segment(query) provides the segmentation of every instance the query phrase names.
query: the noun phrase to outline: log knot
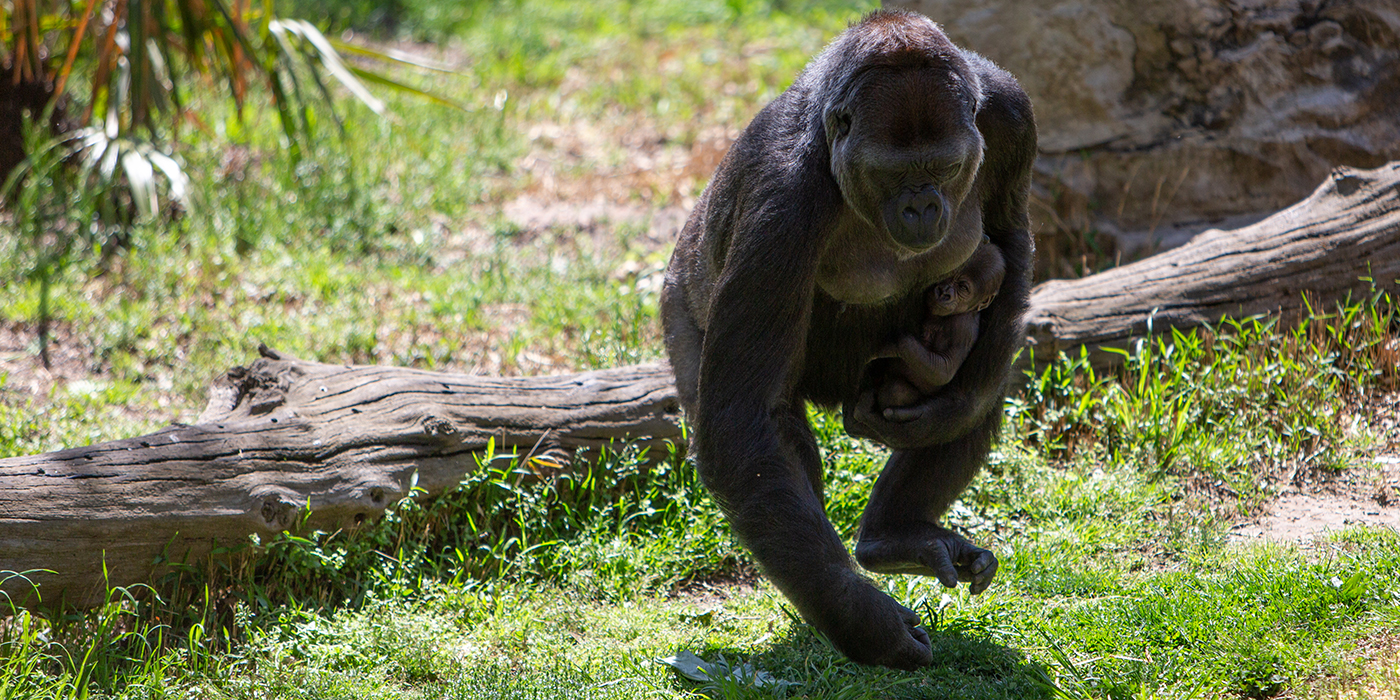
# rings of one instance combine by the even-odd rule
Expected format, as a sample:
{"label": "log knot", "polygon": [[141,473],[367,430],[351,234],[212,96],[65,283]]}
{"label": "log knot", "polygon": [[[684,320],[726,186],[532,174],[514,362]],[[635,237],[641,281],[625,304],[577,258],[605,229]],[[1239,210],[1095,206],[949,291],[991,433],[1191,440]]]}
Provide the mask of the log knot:
{"label": "log knot", "polygon": [[1025,339],[1023,346],[1029,349],[1038,356],[1047,355],[1052,356],[1058,351],[1058,325],[1052,316],[1047,314],[1025,321]]}
{"label": "log knot", "polygon": [[274,532],[289,530],[297,523],[299,515],[304,511],[309,513],[311,509],[311,500],[309,496],[285,485],[264,482],[252,486],[248,491],[250,505],[248,513],[261,527]]}
{"label": "log knot", "polygon": [[303,504],[295,500],[297,494],[288,490],[280,489],[262,489],[254,493],[254,516],[259,518],[262,526],[269,530],[276,531],[284,531],[290,529],[296,520],[296,516],[301,510]]}
{"label": "log knot", "polygon": [[1358,175],[1356,172],[1346,168],[1338,168],[1333,171],[1332,176],[1334,186],[1339,195],[1348,197],[1354,194],[1367,184],[1368,180]]}
{"label": "log knot", "polygon": [[429,414],[420,419],[420,424],[424,433],[429,436],[445,437],[455,435],[458,431],[455,425],[449,420],[440,416]]}
{"label": "log knot", "polygon": [[232,368],[211,387],[209,402],[195,423],[209,423],[234,419],[240,414],[244,417],[264,415],[286,404],[293,380],[305,374],[305,369],[294,361],[263,358],[255,361],[249,367],[237,366]]}
{"label": "log knot", "polygon": [[258,360],[249,370],[240,392],[245,398],[249,415],[260,415],[268,413],[286,403],[290,380],[285,371],[277,371],[285,368],[272,368],[269,360]]}
{"label": "log knot", "polygon": [[352,499],[362,504],[365,510],[371,512],[379,512],[404,497],[406,491],[397,484],[387,480],[376,480],[376,482],[362,483],[351,492]]}

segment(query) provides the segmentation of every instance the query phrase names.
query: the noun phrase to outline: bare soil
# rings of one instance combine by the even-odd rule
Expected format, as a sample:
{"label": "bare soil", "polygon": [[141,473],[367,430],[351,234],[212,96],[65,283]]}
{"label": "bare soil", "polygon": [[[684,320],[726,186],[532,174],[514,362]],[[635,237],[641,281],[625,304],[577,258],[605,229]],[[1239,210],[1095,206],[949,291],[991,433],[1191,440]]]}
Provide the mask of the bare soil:
{"label": "bare soil", "polygon": [[49,350],[51,365],[46,369],[40,360],[36,335],[32,325],[12,321],[0,323],[0,375],[5,375],[4,391],[19,393],[39,401],[47,400],[56,384],[88,378],[91,374],[92,354],[84,349],[66,326],[55,322],[51,328]]}
{"label": "bare soil", "polygon": [[1264,512],[1255,520],[1237,525],[1231,532],[1231,538],[1240,541],[1261,540],[1307,544],[1319,538],[1351,526],[1386,527],[1400,531],[1400,507],[1393,494],[1400,486],[1400,470],[1396,470],[1393,463],[1386,477],[1389,482],[1377,486],[1373,495],[1368,497],[1364,490],[1310,493],[1295,492],[1282,494],[1265,508]]}
{"label": "bare soil", "polygon": [[1310,683],[1312,692],[1301,697],[1334,698],[1338,700],[1400,700],[1400,637],[1392,633],[1383,633],[1359,641],[1354,657],[1358,664],[1356,672],[1339,677],[1333,675],[1312,679]]}
{"label": "bare soil", "polygon": [[[40,357],[34,324],[19,321],[0,321],[0,399],[40,412],[63,395],[87,395],[100,388],[108,381],[105,377],[109,369],[80,332],[66,322],[54,322],[50,328],[49,349],[50,365],[45,367]],[[189,422],[199,413],[204,397],[199,395],[196,406],[172,387],[172,371],[154,366],[150,370],[151,382],[143,400],[122,406],[111,406],[103,410],[106,416],[130,422],[134,427],[146,424],[157,426],[172,422]]]}
{"label": "bare soil", "polygon": [[1277,498],[1265,505],[1254,518],[1237,524],[1231,531],[1231,540],[1240,542],[1267,541],[1308,545],[1332,533],[1354,526],[1389,528],[1400,532],[1400,394],[1388,394],[1375,401],[1368,421],[1378,440],[1376,456],[1342,472],[1320,479],[1295,480],[1281,491]]}

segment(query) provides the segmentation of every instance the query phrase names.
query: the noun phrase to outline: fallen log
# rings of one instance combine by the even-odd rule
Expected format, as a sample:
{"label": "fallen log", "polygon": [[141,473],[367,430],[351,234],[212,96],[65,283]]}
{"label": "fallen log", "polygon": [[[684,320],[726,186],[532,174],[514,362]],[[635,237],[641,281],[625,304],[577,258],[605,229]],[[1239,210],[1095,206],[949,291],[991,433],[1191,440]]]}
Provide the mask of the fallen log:
{"label": "fallen log", "polygon": [[1237,318],[1270,313],[1295,314],[1304,308],[1304,292],[1314,304],[1328,305],[1348,297],[1359,298],[1375,289],[1394,290],[1400,275],[1400,161],[1371,170],[1337,168],[1313,194],[1293,206],[1252,225],[1233,230],[1206,230],[1179,247],[1124,266],[1079,279],[1046,281],[1035,288],[1028,317],[1029,343],[1038,363],[1087,345],[1095,365],[1108,365],[1123,357],[1104,348],[1127,348],[1135,338],[1213,323],[1227,316]]}
{"label": "fallen log", "polygon": [[[244,542],[252,534],[268,536],[296,525],[308,507],[306,527],[331,531],[361,522],[408,494],[412,481],[429,496],[449,490],[475,469],[490,440],[496,453],[538,455],[548,451],[591,451],[628,441],[666,455],[666,442],[681,443],[680,410],[668,365],[652,364],[558,376],[510,378],[457,375],[402,368],[330,365],[285,358],[263,347],[262,357],[247,368],[236,367],[214,383],[208,406],[194,425],[173,425],[150,435],[51,453],[0,460],[0,572],[26,572],[46,605],[61,601],[83,607],[102,602],[106,584],[121,586],[153,579],[157,556],[195,562],[217,547]],[[11,576],[0,589],[21,605],[39,603],[30,584]]]}
{"label": "fallen log", "polygon": [[[328,365],[282,357],[263,348],[264,357],[215,381],[208,407],[193,425],[174,425],[151,435],[39,455],[0,459],[0,592],[22,603],[36,602],[32,586],[4,572],[27,572],[47,604],[61,600],[81,606],[101,602],[106,587],[151,580],[158,556],[197,562],[215,547],[287,530],[305,514],[307,527],[326,530],[348,527],[382,511],[408,493],[412,480],[430,496],[448,490],[474,469],[490,440],[498,451],[528,456],[550,450],[594,450],[621,440],[658,450],[682,441],[679,406],[669,368],[661,363],[550,377],[505,378],[456,375],[401,368]],[[1126,266],[1078,280],[1045,282],[1033,291],[1029,321],[1031,342],[1038,360],[1086,346],[1103,362],[1118,358],[1101,347],[1121,347],[1148,333],[1201,325],[1225,317],[1298,310],[1305,290],[1319,304],[1370,291],[1372,284],[1392,289],[1400,275],[1400,162],[1369,171],[1340,168],[1308,199],[1261,222],[1233,231],[1208,230],[1184,246]]]}

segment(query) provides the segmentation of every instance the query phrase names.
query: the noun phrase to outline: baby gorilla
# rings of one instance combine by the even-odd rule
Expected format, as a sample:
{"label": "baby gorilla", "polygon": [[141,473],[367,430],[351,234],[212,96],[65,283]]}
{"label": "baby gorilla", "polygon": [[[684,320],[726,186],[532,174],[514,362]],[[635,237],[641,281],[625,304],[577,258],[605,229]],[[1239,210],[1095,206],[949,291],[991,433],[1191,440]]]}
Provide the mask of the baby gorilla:
{"label": "baby gorilla", "polygon": [[948,278],[928,288],[925,294],[926,315],[919,338],[907,334],[887,351],[890,358],[884,380],[877,393],[879,405],[886,419],[900,420],[900,408],[912,406],[922,398],[930,395],[949,382],[968,355],[978,336],[980,313],[996,297],[1006,271],[1003,256],[995,245],[985,239],[972,256]]}

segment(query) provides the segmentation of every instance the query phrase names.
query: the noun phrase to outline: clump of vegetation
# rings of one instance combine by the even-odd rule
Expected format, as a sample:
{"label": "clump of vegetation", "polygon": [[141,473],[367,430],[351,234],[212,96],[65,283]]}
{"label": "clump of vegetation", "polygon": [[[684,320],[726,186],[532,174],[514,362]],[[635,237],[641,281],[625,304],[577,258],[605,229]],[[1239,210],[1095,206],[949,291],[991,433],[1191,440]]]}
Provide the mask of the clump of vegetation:
{"label": "clump of vegetation", "polygon": [[1370,400],[1394,386],[1396,333],[1400,326],[1393,297],[1379,289],[1368,298],[1329,310],[1309,307],[1307,315],[1283,324],[1277,316],[1225,320],[1213,328],[1165,334],[1135,341],[1130,349],[1115,351],[1121,360],[1113,370],[1096,370],[1085,348],[1074,359],[1062,355],[1030,374],[1021,395],[1011,398],[1010,416],[1024,440],[1056,458],[1067,459],[1084,450],[1101,450],[1107,459],[1146,462],[1162,473],[1203,473],[1242,493],[1256,493],[1254,482],[1283,469],[1332,472],[1349,465]]}
{"label": "clump of vegetation", "polygon": [[542,458],[487,454],[456,489],[438,498],[424,499],[418,494],[404,499],[381,518],[353,531],[286,534],[239,556],[242,567],[228,576],[260,589],[260,604],[272,611],[294,601],[324,610],[362,605],[368,595],[414,595],[434,585],[471,586],[490,580],[548,581],[600,599],[626,600],[637,590],[671,591],[707,577],[732,576],[739,565],[739,552],[727,538],[718,535],[719,514],[708,503],[694,473],[675,453],[659,457],[628,446],[564,466]]}
{"label": "clump of vegetation", "polygon": [[[0,698],[141,697],[791,697],[990,698],[1385,697],[1396,692],[1393,650],[1400,633],[1400,539],[1387,530],[1349,529],[1310,545],[1232,543],[1227,529],[1283,486],[1368,478],[1376,399],[1395,388],[1395,300],[1381,293],[1300,319],[1245,319],[1129,347],[1114,369],[1095,368],[1087,356],[1040,359],[1008,403],[1006,429],[989,465],[950,516],[953,523],[996,552],[1003,565],[991,590],[975,598],[917,577],[878,577],[879,585],[924,616],[934,638],[935,666],[912,675],[855,666],[840,658],[767,587],[680,455],[644,455],[620,445],[600,461],[558,465],[493,454],[455,491],[433,500],[410,498],[352,532],[296,532],[242,545],[210,567],[176,567],[167,579],[109,592],[109,604],[86,612],[0,611]],[[455,74],[402,71],[393,79],[444,95],[465,111],[386,93],[388,119],[348,105],[344,137],[319,129],[293,158],[276,111],[249,107],[240,121],[211,85],[191,85],[186,100],[212,132],[174,153],[189,181],[189,213],[173,223],[151,217],[114,257],[72,259],[82,275],[24,276],[33,260],[0,255],[0,457],[128,436],[196,414],[209,376],[246,361],[258,341],[307,359],[497,373],[530,373],[614,365],[662,356],[654,306],[670,240],[662,222],[689,207],[731,137],[835,33],[869,7],[819,3],[712,2],[576,3],[542,0],[444,5],[414,1],[374,7],[330,4],[323,28],[398,41],[436,41]],[[811,415],[826,460],[828,516],[849,541],[885,451],[844,434],[839,416]],[[741,673],[694,683],[654,660],[684,652],[769,674],[761,688]],[[619,205],[591,219],[521,217],[515,209],[599,201]],[[52,318],[52,373],[40,374],[30,321],[44,302]],[[14,246],[27,231],[15,217],[0,232],[0,246]]]}

